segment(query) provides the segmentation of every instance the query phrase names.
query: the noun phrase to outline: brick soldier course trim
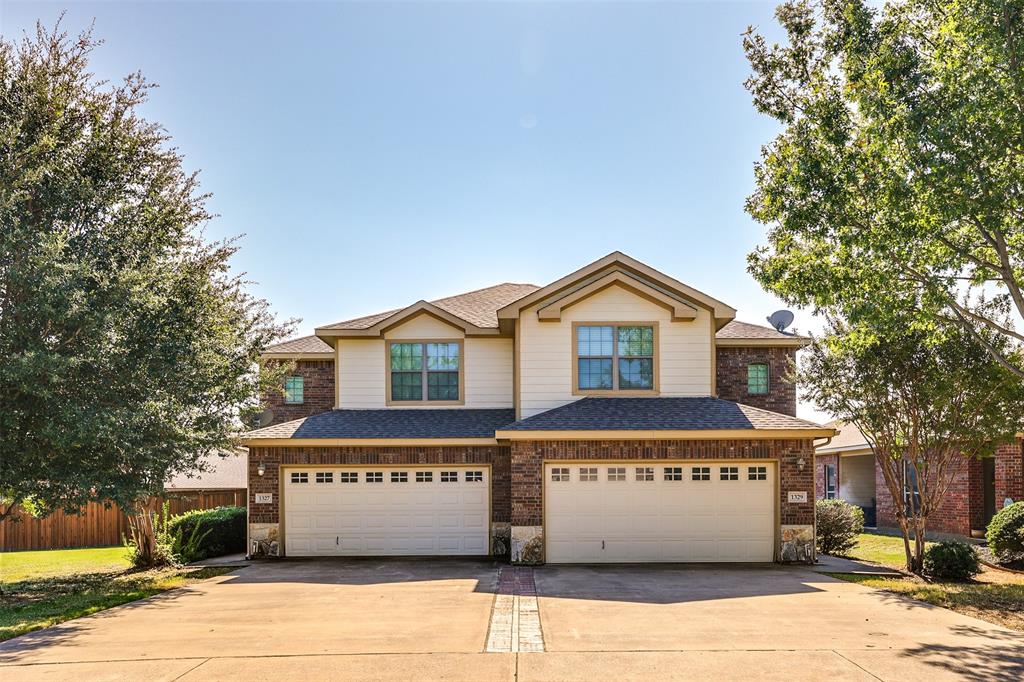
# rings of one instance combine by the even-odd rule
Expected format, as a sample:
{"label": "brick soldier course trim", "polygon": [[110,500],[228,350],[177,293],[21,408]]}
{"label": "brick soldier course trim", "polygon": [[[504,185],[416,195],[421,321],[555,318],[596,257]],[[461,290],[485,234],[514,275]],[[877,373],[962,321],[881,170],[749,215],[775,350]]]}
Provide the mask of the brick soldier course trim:
{"label": "brick soldier course trim", "polygon": [[[249,524],[275,524],[280,522],[280,467],[294,465],[327,466],[348,465],[379,465],[383,466],[408,465],[486,464],[491,466],[491,492],[492,522],[508,522],[510,518],[510,480],[509,469],[510,449],[506,446],[450,447],[318,447],[300,448],[278,447],[251,447],[249,457]],[[256,493],[273,493],[273,504],[255,504]],[[264,476],[259,476],[257,470],[261,462],[265,467]]]}

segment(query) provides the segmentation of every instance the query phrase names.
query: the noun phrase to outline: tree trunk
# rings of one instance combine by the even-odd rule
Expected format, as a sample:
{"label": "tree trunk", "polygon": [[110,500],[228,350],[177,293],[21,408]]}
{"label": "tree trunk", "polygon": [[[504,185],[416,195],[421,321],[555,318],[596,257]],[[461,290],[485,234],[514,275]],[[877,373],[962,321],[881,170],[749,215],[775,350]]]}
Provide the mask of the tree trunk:
{"label": "tree trunk", "polygon": [[135,548],[135,566],[152,566],[155,560],[154,552],[156,543],[153,515],[150,499],[138,499],[134,504],[132,513],[128,514],[129,529]]}

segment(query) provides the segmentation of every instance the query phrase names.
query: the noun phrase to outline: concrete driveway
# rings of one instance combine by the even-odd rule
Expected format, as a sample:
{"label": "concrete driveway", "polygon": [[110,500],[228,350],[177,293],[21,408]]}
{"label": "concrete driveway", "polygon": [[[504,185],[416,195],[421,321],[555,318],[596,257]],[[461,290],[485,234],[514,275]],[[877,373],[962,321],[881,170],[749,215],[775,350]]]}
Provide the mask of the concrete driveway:
{"label": "concrete driveway", "polygon": [[[1024,636],[996,626],[793,567],[638,566],[550,567],[502,571],[493,564],[458,561],[379,561],[314,560],[258,564],[199,584],[0,643],[0,678],[6,681],[54,679],[124,680],[439,679],[469,680],[720,679],[938,680],[942,679],[1015,680],[1024,678]],[[500,628],[518,628],[539,614],[544,652],[483,653]],[[501,612],[514,600],[515,613]]]}

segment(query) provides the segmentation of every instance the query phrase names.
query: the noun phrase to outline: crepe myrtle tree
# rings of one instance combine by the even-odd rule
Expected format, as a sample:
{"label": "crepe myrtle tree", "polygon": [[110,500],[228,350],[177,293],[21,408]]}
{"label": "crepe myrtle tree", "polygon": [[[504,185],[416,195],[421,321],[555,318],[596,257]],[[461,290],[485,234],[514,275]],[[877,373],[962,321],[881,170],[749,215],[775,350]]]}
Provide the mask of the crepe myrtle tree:
{"label": "crepe myrtle tree", "polygon": [[[909,324],[870,327],[831,320],[824,335],[816,339],[802,358],[796,378],[805,396],[820,409],[857,426],[874,452],[904,540],[907,569],[920,574],[924,555],[924,540],[929,518],[942,506],[952,481],[964,471],[971,460],[994,455],[997,444],[1013,439],[1021,427],[1024,384],[992,356],[985,345],[961,327],[951,327],[939,332],[914,330]],[[987,342],[1013,362],[1021,361],[994,332],[983,330]]]}
{"label": "crepe myrtle tree", "polygon": [[42,516],[60,508],[72,513],[89,501],[115,502],[130,512],[132,534],[142,557],[151,556],[154,539],[151,504],[171,474],[200,469],[202,455],[231,444],[247,409],[256,408],[262,383],[277,380],[256,370],[260,351],[289,330],[272,317],[265,302],[246,293],[246,283],[228,271],[235,244],[205,242],[200,229],[211,218],[195,174],[188,174],[166,131],[138,113],[151,87],[138,73],[113,86],[96,80],[88,70],[89,55],[97,44],[89,32],[72,39],[58,29],[41,28],[17,41],[0,38],[0,358],[0,493],[5,517],[14,515],[14,504]]}
{"label": "crepe myrtle tree", "polygon": [[1018,377],[1024,378],[1018,347],[1024,336],[1013,324],[1024,316],[1024,3],[1014,0],[906,0],[880,5],[866,0],[796,0],[780,5],[775,14],[786,35],[781,44],[772,44],[751,27],[742,40],[752,73],[746,83],[756,109],[781,123],[781,133],[765,147],[755,170],[756,190],[747,200],[747,213],[769,227],[767,244],[749,256],[749,270],[762,285],[792,305],[807,306],[854,322],[895,318],[913,310],[922,329],[959,325]]}

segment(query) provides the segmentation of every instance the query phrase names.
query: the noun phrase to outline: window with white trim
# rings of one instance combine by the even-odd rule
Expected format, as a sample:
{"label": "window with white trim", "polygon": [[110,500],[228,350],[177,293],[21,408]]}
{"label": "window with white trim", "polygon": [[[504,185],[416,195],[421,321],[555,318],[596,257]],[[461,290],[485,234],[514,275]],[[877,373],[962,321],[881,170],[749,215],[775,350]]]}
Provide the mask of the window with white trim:
{"label": "window with white trim", "polygon": [[635,467],[635,481],[654,481],[654,467]]}
{"label": "window with white trim", "polygon": [[837,473],[836,466],[828,464],[824,465],[824,473],[825,499],[837,499]]}
{"label": "window with white trim", "polygon": [[340,472],[339,477],[340,483],[358,483],[358,472]]}
{"label": "window with white trim", "polygon": [[739,468],[734,466],[730,467],[720,467],[720,480],[725,480],[730,481],[735,480],[739,480]]}
{"label": "window with white trim", "polygon": [[367,483],[383,483],[383,472],[367,472],[365,479]]}
{"label": "window with white trim", "polygon": [[625,467],[608,467],[608,481],[626,481],[626,471]]}
{"label": "window with white trim", "polygon": [[315,483],[333,483],[333,472],[316,472],[315,477]]}
{"label": "window with white trim", "polygon": [[465,482],[483,482],[483,471],[467,471],[465,475]]}
{"label": "window with white trim", "polygon": [[710,467],[691,467],[691,480],[696,481],[710,481]]}
{"label": "window with white trim", "polygon": [[582,482],[594,482],[598,481],[598,471],[597,467],[581,467],[579,470],[579,480]]}
{"label": "window with white trim", "polygon": [[408,472],[402,471],[394,471],[390,473],[390,479],[392,483],[403,483],[408,482]]}
{"label": "window with white trim", "polygon": [[682,467],[665,467],[663,471],[664,475],[664,480],[669,481],[683,481]]}
{"label": "window with white trim", "polygon": [[295,484],[298,483],[308,483],[308,472],[291,472],[291,483]]}
{"label": "window with white trim", "polygon": [[551,475],[551,482],[566,482],[570,481],[570,469],[566,467],[554,467],[550,469]]}
{"label": "window with white trim", "polygon": [[421,483],[433,482],[433,472],[429,471],[416,471],[416,482]]}
{"label": "window with white trim", "polygon": [[748,466],[748,480],[767,480],[767,466]]}
{"label": "window with white trim", "polygon": [[440,481],[443,483],[447,483],[458,482],[458,471],[442,471],[440,475]]}

